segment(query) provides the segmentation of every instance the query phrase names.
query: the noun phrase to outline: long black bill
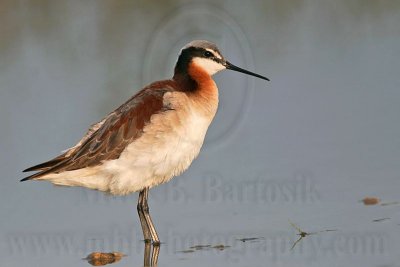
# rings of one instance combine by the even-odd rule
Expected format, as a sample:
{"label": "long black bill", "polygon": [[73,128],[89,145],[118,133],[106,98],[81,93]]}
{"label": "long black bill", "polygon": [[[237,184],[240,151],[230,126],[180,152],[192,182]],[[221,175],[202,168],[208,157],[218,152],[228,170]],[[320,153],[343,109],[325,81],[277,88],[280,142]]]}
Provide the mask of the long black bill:
{"label": "long black bill", "polygon": [[236,66],[227,61],[226,60],[224,66],[225,64],[226,69],[228,69],[243,73],[260,78],[265,80],[270,81],[269,79],[265,77],[260,75],[246,70]]}

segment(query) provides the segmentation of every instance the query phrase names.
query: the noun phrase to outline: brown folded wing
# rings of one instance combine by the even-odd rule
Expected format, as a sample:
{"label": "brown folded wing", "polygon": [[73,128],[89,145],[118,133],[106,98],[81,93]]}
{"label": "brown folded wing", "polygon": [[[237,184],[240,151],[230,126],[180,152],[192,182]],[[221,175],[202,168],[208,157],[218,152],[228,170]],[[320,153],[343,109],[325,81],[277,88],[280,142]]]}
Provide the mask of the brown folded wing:
{"label": "brown folded wing", "polygon": [[142,135],[144,126],[149,122],[152,115],[169,109],[163,102],[163,97],[166,92],[173,90],[165,88],[153,88],[149,87],[144,89],[130,99],[98,123],[93,125],[79,143],[74,147],[68,150],[63,154],[47,162],[32,167],[25,170],[26,171],[40,170],[40,172],[20,180],[23,181],[40,177],[50,173],[57,173],[99,165],[103,160],[110,160],[118,158],[127,145]]}

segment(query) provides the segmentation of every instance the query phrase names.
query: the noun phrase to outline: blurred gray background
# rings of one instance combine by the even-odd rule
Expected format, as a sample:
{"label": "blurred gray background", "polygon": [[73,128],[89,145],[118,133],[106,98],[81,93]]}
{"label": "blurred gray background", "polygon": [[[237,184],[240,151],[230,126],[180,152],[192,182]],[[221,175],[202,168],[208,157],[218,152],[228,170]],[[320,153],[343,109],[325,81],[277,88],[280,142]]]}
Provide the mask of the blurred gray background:
{"label": "blurred gray background", "polygon": [[[136,194],[124,198],[108,196],[79,188],[63,188],[40,182],[19,183],[23,169],[51,158],[77,142],[89,126],[106,115],[149,82],[171,77],[179,49],[192,39],[205,39],[215,42],[228,60],[237,65],[269,77],[270,82],[227,71],[214,76],[220,90],[220,107],[200,156],[186,173],[167,184],[154,189],[150,192],[150,208],[162,242],[159,266],[399,266],[400,184],[400,1],[347,1],[52,1],[48,0],[26,1],[0,0],[0,161],[1,167],[0,202],[0,266],[89,266],[82,258],[94,251],[119,251],[129,255],[114,266],[142,266],[142,237],[136,210]],[[298,236],[287,220],[310,232],[331,229],[337,230],[307,237],[290,249]],[[225,250],[209,249],[189,251],[193,245],[229,245]],[[365,197],[380,197],[381,204],[366,207],[359,201]],[[250,242],[241,242],[241,238],[258,238]]]}

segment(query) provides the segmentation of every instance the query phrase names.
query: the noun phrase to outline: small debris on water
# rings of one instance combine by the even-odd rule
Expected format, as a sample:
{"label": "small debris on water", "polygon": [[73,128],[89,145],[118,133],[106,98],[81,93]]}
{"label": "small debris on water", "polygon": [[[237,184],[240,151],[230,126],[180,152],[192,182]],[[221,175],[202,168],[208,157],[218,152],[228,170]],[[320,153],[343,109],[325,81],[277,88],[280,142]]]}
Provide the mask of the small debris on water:
{"label": "small debris on water", "polygon": [[216,245],[211,248],[217,249],[222,251],[223,250],[230,247],[231,246],[226,246],[222,244],[218,244],[220,245]]}
{"label": "small debris on water", "polygon": [[206,249],[211,247],[211,245],[198,245],[190,247],[190,249],[201,250]]}
{"label": "small debris on water", "polygon": [[315,232],[306,232],[299,228],[299,227],[289,220],[289,224],[294,228],[296,229],[298,233],[297,235],[300,236],[294,243],[291,248],[290,250],[293,250],[296,245],[305,237],[311,235],[313,235],[325,232],[330,232],[337,231],[337,229],[328,229]]}
{"label": "small debris on water", "polygon": [[102,266],[120,261],[123,256],[125,256],[124,254],[117,252],[106,253],[102,252],[94,252],[90,254],[85,258],[84,259],[88,261],[88,263],[94,266]]}
{"label": "small debris on water", "polygon": [[400,204],[400,202],[396,201],[392,202],[389,202],[381,203],[381,206],[387,206],[396,205]]}
{"label": "small debris on water", "polygon": [[225,250],[225,249],[230,247],[230,246],[222,244],[218,244],[216,245],[197,245],[189,247],[189,249],[180,251],[176,251],[182,253],[192,253],[197,251],[201,251],[214,249],[221,250],[219,251]]}
{"label": "small debris on water", "polygon": [[380,201],[380,199],[376,197],[366,197],[361,201],[365,204],[363,205],[375,205],[379,203]]}
{"label": "small debris on water", "polygon": [[257,241],[263,239],[262,237],[249,237],[251,238],[246,238],[236,239],[242,242],[245,242],[254,241],[252,242]]}
{"label": "small debris on water", "polygon": [[392,218],[381,218],[373,220],[373,222],[379,222],[389,220]]}
{"label": "small debris on water", "polygon": [[187,250],[179,251],[177,252],[184,253],[192,253],[196,251],[193,249],[189,249]]}

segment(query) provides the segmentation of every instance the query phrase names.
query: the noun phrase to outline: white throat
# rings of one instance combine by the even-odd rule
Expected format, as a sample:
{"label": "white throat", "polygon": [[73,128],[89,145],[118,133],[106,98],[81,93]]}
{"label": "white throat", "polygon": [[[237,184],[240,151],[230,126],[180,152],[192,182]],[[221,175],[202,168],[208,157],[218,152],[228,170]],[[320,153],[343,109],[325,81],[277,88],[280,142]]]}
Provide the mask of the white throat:
{"label": "white throat", "polygon": [[204,58],[193,58],[193,63],[200,67],[204,70],[211,76],[220,71],[225,69],[226,67],[221,64],[214,61],[210,59]]}

